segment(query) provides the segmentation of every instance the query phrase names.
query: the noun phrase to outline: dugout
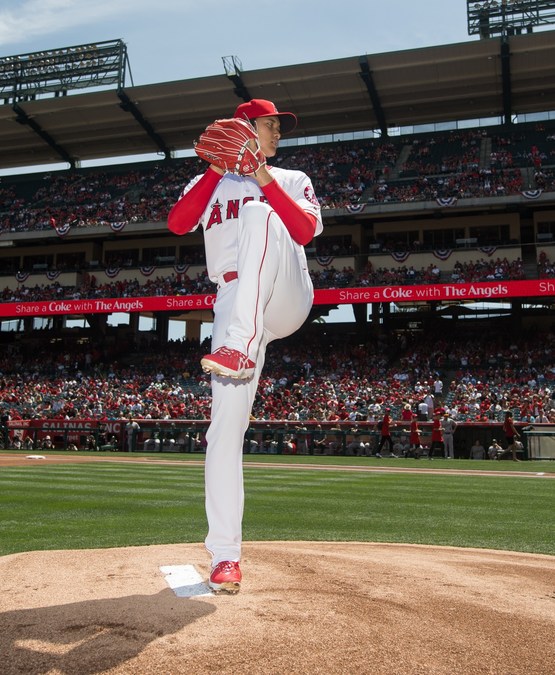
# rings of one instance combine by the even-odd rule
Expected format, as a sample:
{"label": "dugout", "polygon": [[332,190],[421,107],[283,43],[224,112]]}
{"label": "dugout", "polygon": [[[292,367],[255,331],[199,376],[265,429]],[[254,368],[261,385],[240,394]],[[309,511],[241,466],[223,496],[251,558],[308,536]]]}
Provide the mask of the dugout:
{"label": "dugout", "polygon": [[[244,454],[284,454],[344,456],[350,454],[347,449],[350,442],[356,437],[369,445],[368,457],[374,455],[380,436],[374,422],[344,422],[292,421],[282,420],[276,421],[252,420],[245,435]],[[55,450],[67,450],[69,443],[76,443],[81,450],[85,449],[87,437],[93,436],[97,442],[97,449],[103,449],[103,436],[110,438],[115,435],[119,440],[116,450],[127,451],[125,440],[125,421],[65,420],[10,420],[8,447],[13,447],[12,441],[16,434],[22,441],[28,437],[33,441],[30,448],[40,448],[42,439],[47,435],[51,436]],[[204,454],[206,449],[205,438],[209,423],[205,420],[165,420],[137,419],[141,429],[136,435],[135,452],[141,452],[144,440],[156,429],[160,430],[160,443],[158,452],[175,452],[195,454]],[[478,438],[487,450],[495,437],[503,448],[506,444],[500,421],[460,422],[454,436],[455,459],[468,459],[471,446]],[[555,459],[555,432],[553,425],[545,424],[516,424],[523,442],[522,459],[541,460]],[[397,421],[391,432],[394,443],[400,436],[409,437],[409,424]],[[431,437],[431,423],[423,422],[420,427],[425,456]],[[324,448],[318,448],[317,439],[326,438],[327,442]],[[288,444],[291,439],[295,442],[294,454]]]}
{"label": "dugout", "polygon": [[533,426],[528,428],[523,431],[523,438],[529,459],[534,460],[555,460],[555,429],[546,427],[542,428]]}

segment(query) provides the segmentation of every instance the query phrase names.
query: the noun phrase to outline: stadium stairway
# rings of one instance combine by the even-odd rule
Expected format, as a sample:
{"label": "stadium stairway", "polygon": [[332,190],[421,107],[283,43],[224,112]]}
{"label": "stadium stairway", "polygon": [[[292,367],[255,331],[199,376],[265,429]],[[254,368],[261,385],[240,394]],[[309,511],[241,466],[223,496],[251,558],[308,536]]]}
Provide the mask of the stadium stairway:
{"label": "stadium stairway", "polygon": [[400,152],[397,160],[394,166],[391,170],[390,175],[390,180],[394,180],[399,178],[400,172],[405,164],[410,154],[412,149],[412,145],[408,144],[403,146]]}
{"label": "stadium stairway", "polygon": [[490,136],[486,136],[482,138],[480,148],[480,152],[479,165],[481,169],[488,169],[491,165],[492,140]]}

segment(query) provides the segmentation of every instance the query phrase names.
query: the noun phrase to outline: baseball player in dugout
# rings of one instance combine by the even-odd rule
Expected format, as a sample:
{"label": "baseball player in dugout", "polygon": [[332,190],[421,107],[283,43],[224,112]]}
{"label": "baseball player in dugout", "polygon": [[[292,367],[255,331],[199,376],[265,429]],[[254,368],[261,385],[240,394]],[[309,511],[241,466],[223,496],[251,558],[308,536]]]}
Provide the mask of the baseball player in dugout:
{"label": "baseball player in dugout", "polygon": [[205,500],[208,529],[205,545],[213,560],[209,583],[214,592],[238,593],[242,577],[240,567],[244,497],[242,455],[243,444],[268,342],[286,337],[300,328],[307,318],[313,303],[313,290],[304,247],[323,230],[320,205],[308,176],[300,171],[268,166],[266,160],[275,156],[281,136],[297,127],[294,113],[278,111],[274,103],[260,98],[238,105],[232,118],[217,120],[206,128],[195,144],[196,154],[210,164],[205,173],[191,180],[169,213],[168,228],[181,235],[203,226],[207,269],[210,279],[217,284],[211,352],[200,359],[203,370],[211,375],[211,421],[206,435]]}

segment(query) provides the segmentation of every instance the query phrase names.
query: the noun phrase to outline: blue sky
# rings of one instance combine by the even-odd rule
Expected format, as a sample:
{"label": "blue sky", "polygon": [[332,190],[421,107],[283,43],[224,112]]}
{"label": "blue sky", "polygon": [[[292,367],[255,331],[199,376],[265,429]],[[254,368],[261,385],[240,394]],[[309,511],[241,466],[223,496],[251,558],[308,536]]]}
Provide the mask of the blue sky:
{"label": "blue sky", "polygon": [[329,3],[323,0],[257,0],[253,2],[222,0],[4,0],[0,3],[0,57],[121,38],[127,45],[133,83],[139,85],[222,74],[222,56],[238,56],[245,71],[366,54],[370,54],[474,40],[467,32],[466,5],[464,0],[353,0]]}

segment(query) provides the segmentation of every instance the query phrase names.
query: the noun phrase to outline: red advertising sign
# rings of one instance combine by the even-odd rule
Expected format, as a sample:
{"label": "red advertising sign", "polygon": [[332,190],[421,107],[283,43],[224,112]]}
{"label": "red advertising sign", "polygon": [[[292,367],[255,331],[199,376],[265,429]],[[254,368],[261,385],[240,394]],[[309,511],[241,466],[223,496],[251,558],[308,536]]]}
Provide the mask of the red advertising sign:
{"label": "red advertising sign", "polygon": [[486,282],[472,283],[455,283],[403,286],[375,286],[363,288],[323,289],[315,291],[315,304],[340,304],[390,302],[400,303],[407,302],[450,301],[458,300],[462,302],[484,301],[515,298],[520,297],[544,297],[555,296],[555,280],[544,280]]}
{"label": "red advertising sign", "polygon": [[[463,302],[497,300],[524,297],[555,297],[555,280],[539,280],[438,284],[403,286],[377,286],[337,289],[319,289],[315,291],[314,305],[330,304],[334,305],[347,304],[390,302],[396,303],[458,300]],[[212,309],[215,299],[215,294],[202,295],[138,297],[134,298],[113,298],[74,300],[58,300],[0,303],[0,318],[15,317],[31,317],[76,314],[155,312],[174,311],[190,311]]]}

